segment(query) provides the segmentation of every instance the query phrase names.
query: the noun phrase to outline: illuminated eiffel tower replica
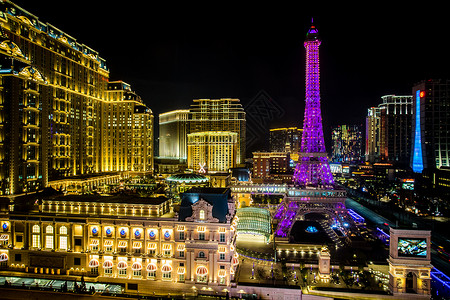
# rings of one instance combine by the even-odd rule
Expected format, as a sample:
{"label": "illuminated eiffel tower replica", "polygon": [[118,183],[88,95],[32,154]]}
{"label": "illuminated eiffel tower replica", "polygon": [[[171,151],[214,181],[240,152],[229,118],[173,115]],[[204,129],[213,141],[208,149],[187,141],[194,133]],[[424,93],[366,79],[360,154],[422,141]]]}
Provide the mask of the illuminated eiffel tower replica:
{"label": "illuminated eiffel tower replica", "polygon": [[319,47],[321,43],[317,30],[313,23],[307,33],[304,45],[306,49],[306,91],[305,108],[302,139],[298,162],[293,175],[294,186],[288,189],[288,194],[278,208],[274,216],[274,220],[279,220],[275,236],[282,238],[289,238],[294,223],[298,220],[304,220],[306,214],[313,212],[325,215],[327,219],[327,224],[322,224],[322,227],[339,226],[346,224],[347,214],[345,207],[346,194],[344,190],[336,189],[328,160],[324,142],[320,102],[320,79],[319,56]]}

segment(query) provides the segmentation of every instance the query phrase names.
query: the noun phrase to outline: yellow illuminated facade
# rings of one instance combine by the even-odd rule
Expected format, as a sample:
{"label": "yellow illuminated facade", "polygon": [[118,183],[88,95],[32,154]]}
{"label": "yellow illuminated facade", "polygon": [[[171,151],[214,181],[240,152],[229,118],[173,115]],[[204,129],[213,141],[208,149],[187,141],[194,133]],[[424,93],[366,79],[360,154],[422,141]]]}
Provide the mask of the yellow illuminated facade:
{"label": "yellow illuminated facade", "polygon": [[227,131],[237,133],[237,149],[236,164],[243,164],[245,160],[245,153],[246,119],[244,110],[239,99],[222,98],[220,99],[194,99],[190,109],[191,119],[189,122],[189,133],[193,133],[211,131]]}
{"label": "yellow illuminated facade", "polygon": [[148,172],[153,170],[153,114],[125,82],[109,82],[109,71],[103,58],[95,51],[50,24],[41,22],[38,18],[9,1],[2,1],[0,8],[0,188],[1,194],[14,194],[41,189],[51,180],[61,179],[68,176],[93,174],[101,172],[120,171],[139,171]]}
{"label": "yellow illuminated facade", "polygon": [[[88,276],[92,282],[124,283],[128,292],[151,294],[155,290],[166,293],[185,293],[196,284],[218,292],[230,286],[239,262],[235,250],[235,230],[231,221],[219,222],[209,220],[208,212],[203,210],[203,219],[187,221],[180,221],[171,209],[171,200],[163,197],[157,198],[142,198],[131,196],[92,196],[63,196],[49,200],[43,200],[38,210],[32,211],[33,218],[28,218],[30,211],[20,212],[12,211],[0,217],[0,254],[3,258],[0,268],[40,276],[40,274],[53,275],[63,280],[77,276]],[[134,289],[129,288],[130,283],[135,285]]]}
{"label": "yellow illuminated facade", "polygon": [[187,145],[188,151],[188,168],[201,172],[205,171],[212,172],[227,172],[231,168],[236,167],[237,162],[238,134],[234,132],[226,131],[207,131],[188,134],[187,137],[188,141]]}

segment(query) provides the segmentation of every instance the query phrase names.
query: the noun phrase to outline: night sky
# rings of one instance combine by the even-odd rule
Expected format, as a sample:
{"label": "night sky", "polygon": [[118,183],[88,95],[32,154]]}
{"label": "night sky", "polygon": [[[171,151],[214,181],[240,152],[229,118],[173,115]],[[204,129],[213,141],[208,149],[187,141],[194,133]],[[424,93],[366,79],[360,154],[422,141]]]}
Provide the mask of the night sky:
{"label": "night sky", "polygon": [[321,96],[325,135],[328,145],[330,126],[342,124],[363,124],[368,107],[375,106],[381,102],[380,96],[389,94],[410,95],[413,83],[430,78],[450,78],[450,22],[442,7],[425,7],[392,8],[388,6],[372,7],[369,3],[359,6],[336,5],[323,10],[324,2],[314,1],[318,7],[271,2],[267,6],[259,4],[249,8],[240,3],[225,5],[221,2],[207,2],[202,4],[187,2],[181,6],[173,2],[159,6],[152,1],[70,1],[22,1],[13,1],[38,17],[41,21],[50,23],[100,53],[110,70],[110,80],[123,80],[131,85],[153,111],[156,124],[158,114],[175,109],[188,108],[194,98],[239,98],[245,107],[263,89],[283,111],[267,126],[302,126],[304,107],[304,84],[305,52],[303,42],[312,17],[322,39],[320,50],[321,66]]}

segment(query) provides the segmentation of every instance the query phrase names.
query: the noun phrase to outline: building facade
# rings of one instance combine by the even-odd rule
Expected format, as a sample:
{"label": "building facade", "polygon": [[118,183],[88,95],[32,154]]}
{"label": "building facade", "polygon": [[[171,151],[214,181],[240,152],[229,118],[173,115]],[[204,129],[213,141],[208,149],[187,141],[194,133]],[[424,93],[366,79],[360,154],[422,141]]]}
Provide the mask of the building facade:
{"label": "building facade", "polygon": [[159,115],[159,157],[164,158],[177,159],[186,161],[187,157],[187,137],[189,126],[189,110],[177,110],[168,112]]}
{"label": "building facade", "polygon": [[234,213],[234,201],[231,197],[229,189],[210,189],[190,191],[187,200],[183,198],[180,215],[175,214],[172,210],[171,200],[164,197],[154,198],[142,198],[131,196],[100,197],[96,196],[65,196],[43,201],[29,210],[16,209],[2,216],[2,241],[0,248],[1,268],[18,272],[54,275],[58,278],[75,275],[91,277],[94,282],[124,283],[127,292],[146,293],[150,294],[154,291],[169,293],[177,293],[189,291],[193,284],[212,288],[218,292],[229,286],[239,261],[235,252],[235,228],[232,224]]}
{"label": "building facade", "polygon": [[373,107],[368,110],[368,114],[366,118],[366,160],[372,162],[377,162],[384,161],[406,165],[410,163],[412,139],[411,133],[412,123],[412,96],[406,96],[386,95],[381,97],[383,102],[376,107]]}
{"label": "building facade", "polygon": [[236,167],[238,152],[238,148],[239,142],[237,133],[229,131],[207,131],[205,132],[201,132],[191,133],[187,135],[188,159],[187,158],[188,168],[202,173],[209,172],[228,172],[229,169]]}
{"label": "building facade", "polygon": [[223,99],[194,99],[190,109],[191,119],[189,123],[189,133],[194,133],[212,131],[229,131],[237,134],[237,152],[235,164],[241,164],[245,162],[246,122],[245,113],[239,99],[221,98]]}
{"label": "building facade", "polygon": [[[153,170],[153,115],[138,96],[131,92],[129,85],[122,83],[109,83],[109,71],[106,66],[106,61],[95,51],[50,24],[41,22],[38,18],[9,1],[1,1],[0,6],[0,58],[1,62],[0,77],[0,112],[2,116],[0,131],[2,137],[0,170],[1,194],[13,194],[41,189],[47,185],[48,181],[76,175],[85,175],[108,171],[136,170],[149,171]],[[144,141],[139,146],[137,139],[132,137],[141,133]],[[116,144],[117,150],[107,150],[109,143]]]}
{"label": "building facade", "polygon": [[269,179],[270,175],[277,174],[286,174],[290,169],[290,154],[286,152],[253,152],[253,179]]}
{"label": "building facade", "polygon": [[450,80],[443,80],[430,79],[421,82],[415,85],[412,90],[414,98],[412,109],[413,113],[412,138],[413,142],[411,146],[412,151],[411,166],[414,172],[422,172],[422,170],[428,168],[432,169],[450,166],[450,84]]}
{"label": "building facade", "polygon": [[332,129],[332,161],[337,162],[360,162],[363,160],[363,156],[362,152],[363,148],[362,126],[356,125],[340,125]]}

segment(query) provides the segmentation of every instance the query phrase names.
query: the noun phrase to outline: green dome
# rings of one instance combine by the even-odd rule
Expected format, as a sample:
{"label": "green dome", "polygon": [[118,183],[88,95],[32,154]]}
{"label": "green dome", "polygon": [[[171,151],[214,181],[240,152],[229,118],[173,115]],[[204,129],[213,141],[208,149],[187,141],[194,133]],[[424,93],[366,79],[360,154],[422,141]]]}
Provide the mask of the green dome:
{"label": "green dome", "polygon": [[200,183],[207,182],[208,178],[204,176],[199,174],[189,173],[181,173],[183,174],[178,174],[172,175],[165,179],[169,182],[186,183]]}

